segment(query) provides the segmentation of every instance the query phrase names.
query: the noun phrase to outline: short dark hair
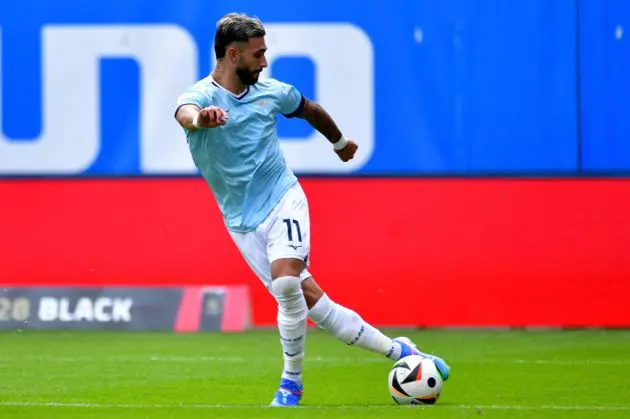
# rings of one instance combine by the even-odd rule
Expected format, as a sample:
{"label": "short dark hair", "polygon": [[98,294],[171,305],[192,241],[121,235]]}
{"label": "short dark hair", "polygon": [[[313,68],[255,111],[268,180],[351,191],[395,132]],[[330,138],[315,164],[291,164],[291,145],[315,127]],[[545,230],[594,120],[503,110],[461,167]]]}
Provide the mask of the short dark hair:
{"label": "short dark hair", "polygon": [[263,24],[258,18],[236,13],[229,13],[220,19],[217,24],[214,42],[215,55],[218,60],[222,58],[226,55],[227,46],[234,42],[248,42],[250,38],[266,36],[265,30]]}

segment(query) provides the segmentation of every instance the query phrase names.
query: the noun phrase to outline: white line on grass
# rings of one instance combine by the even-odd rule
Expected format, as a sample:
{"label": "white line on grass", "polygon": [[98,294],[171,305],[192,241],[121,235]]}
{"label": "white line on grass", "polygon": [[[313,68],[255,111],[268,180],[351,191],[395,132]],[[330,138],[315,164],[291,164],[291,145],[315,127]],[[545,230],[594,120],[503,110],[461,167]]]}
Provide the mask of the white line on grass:
{"label": "white line on grass", "polygon": [[[449,359],[449,362],[464,364],[530,364],[553,365],[630,365],[630,360],[597,360],[593,359],[571,360],[526,360],[522,359],[504,360],[481,359],[477,360],[465,359]],[[175,356],[151,356],[147,359],[154,362],[233,362],[238,363],[243,362],[264,361],[268,361],[272,362],[277,361],[278,357],[209,357],[199,356],[195,357]],[[319,362],[342,363],[354,364],[371,363],[382,363],[383,359],[379,357],[361,358],[351,358],[315,356],[311,357],[306,356],[305,362]]]}
{"label": "white line on grass", "polygon": [[[138,356],[132,355],[128,356],[120,355],[98,357],[88,356],[78,356],[74,357],[45,355],[37,356],[0,356],[0,362],[36,361],[65,363],[80,362],[161,362],[172,363],[237,363],[276,362],[281,356],[273,357],[263,356],[244,357],[226,356],[166,356],[158,355]],[[584,358],[579,360],[503,359],[505,360],[483,359],[460,359],[454,358],[447,361],[454,364],[529,364],[550,365],[630,365],[630,360],[601,360]],[[305,362],[343,363],[354,364],[382,363],[383,359],[377,356],[365,358],[347,357],[307,356]]]}
{"label": "white line on grass", "polygon": [[[431,408],[497,410],[557,410],[580,411],[630,411],[630,406],[561,405],[459,405],[444,404],[435,406],[407,406],[385,405],[304,405],[297,409],[383,409],[406,408]],[[40,407],[63,408],[108,409],[254,409],[267,408],[269,405],[254,405],[190,404],[122,404],[51,402],[17,402],[5,401],[0,403],[0,407]]]}

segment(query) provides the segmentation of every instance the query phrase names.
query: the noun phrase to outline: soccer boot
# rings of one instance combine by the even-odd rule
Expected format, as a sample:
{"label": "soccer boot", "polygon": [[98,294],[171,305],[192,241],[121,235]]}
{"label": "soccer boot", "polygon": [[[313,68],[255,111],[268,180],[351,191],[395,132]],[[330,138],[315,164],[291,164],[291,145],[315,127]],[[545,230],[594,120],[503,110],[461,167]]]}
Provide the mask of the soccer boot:
{"label": "soccer boot", "polygon": [[303,386],[299,383],[283,378],[281,378],[280,386],[273,399],[270,406],[275,407],[294,407],[298,406],[302,395]]}
{"label": "soccer boot", "polygon": [[420,355],[424,357],[428,358],[432,360],[436,366],[441,376],[444,381],[448,380],[450,373],[450,366],[441,358],[435,355],[424,353],[418,350],[415,344],[409,339],[405,337],[398,337],[393,340],[401,345],[401,354],[400,358],[411,355]]}

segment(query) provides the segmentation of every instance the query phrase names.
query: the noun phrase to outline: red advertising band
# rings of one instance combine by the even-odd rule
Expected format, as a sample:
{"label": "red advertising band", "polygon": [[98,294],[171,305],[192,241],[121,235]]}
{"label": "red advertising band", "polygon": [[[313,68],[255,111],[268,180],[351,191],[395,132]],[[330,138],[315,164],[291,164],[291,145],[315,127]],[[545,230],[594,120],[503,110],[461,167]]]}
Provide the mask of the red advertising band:
{"label": "red advertising band", "polygon": [[[311,273],[330,295],[361,313],[368,321],[380,325],[455,326],[630,326],[630,316],[625,297],[630,294],[630,247],[626,246],[629,235],[630,179],[306,179],[301,180],[309,200],[312,228]],[[7,285],[74,285],[78,286],[115,285],[248,285],[251,291],[253,326],[275,325],[276,304],[248,267],[227,234],[208,187],[201,179],[151,179],[105,180],[32,180],[0,182],[0,194],[5,204],[0,207],[0,280]],[[343,259],[336,252],[340,245],[345,249]],[[339,207],[349,216],[338,218]],[[401,294],[410,298],[403,304]]]}

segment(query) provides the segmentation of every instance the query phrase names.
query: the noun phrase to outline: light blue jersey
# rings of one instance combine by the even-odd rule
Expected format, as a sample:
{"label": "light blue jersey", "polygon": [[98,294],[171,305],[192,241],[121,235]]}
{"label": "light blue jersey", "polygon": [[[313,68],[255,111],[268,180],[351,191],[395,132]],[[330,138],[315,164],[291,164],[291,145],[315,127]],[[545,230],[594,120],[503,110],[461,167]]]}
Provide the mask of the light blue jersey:
{"label": "light blue jersey", "polygon": [[253,231],[266,218],[288,189],[296,183],[297,179],[285,162],[276,133],[276,115],[282,114],[290,118],[300,111],[304,103],[303,95],[294,87],[274,79],[261,80],[246,89],[239,97],[222,87],[209,76],[197,83],[177,99],[178,107],[185,104],[194,104],[202,108],[213,105],[221,108],[228,113],[229,118],[226,124],[217,128],[203,129],[194,132],[184,129],[193,160],[212,191],[223,215],[227,229],[239,232]]}

